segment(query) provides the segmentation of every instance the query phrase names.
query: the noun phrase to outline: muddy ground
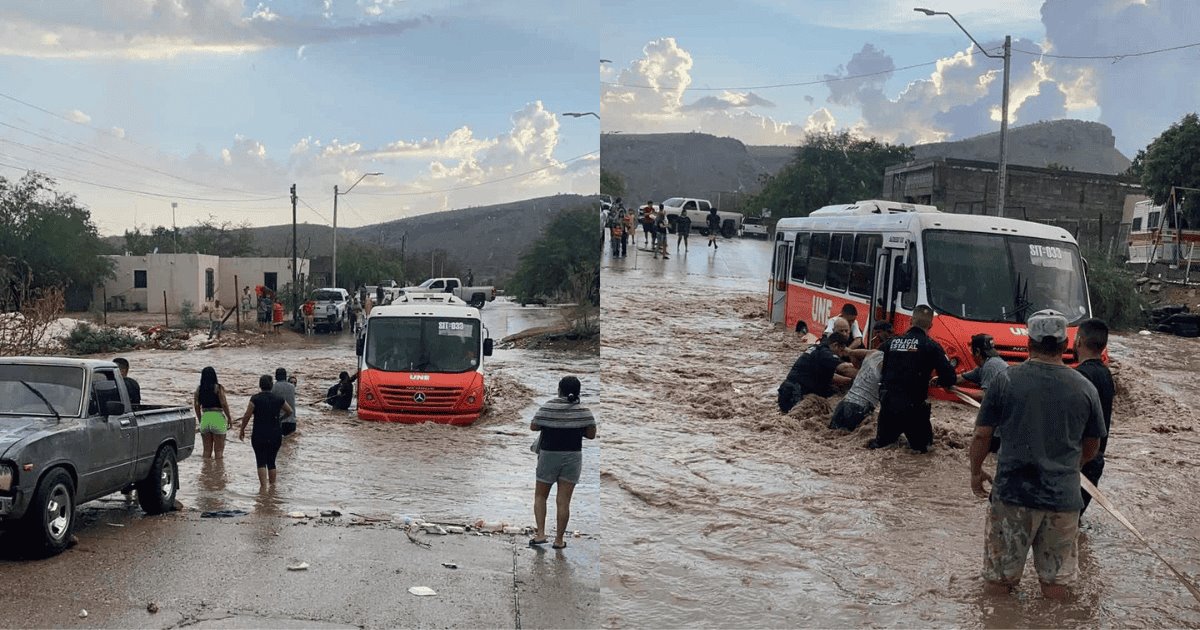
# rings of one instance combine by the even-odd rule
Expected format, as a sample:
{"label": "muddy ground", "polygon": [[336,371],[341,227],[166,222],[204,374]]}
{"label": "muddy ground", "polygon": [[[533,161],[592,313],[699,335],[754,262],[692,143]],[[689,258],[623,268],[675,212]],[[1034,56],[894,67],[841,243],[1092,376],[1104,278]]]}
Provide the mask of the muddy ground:
{"label": "muddy ground", "polygon": [[[259,493],[251,447],[232,436],[222,462],[202,461],[199,436],[195,456],[180,462],[180,499],[186,510],[150,518],[116,496],[81,506],[77,547],[51,560],[26,560],[0,537],[0,578],[8,585],[0,597],[0,626],[305,627],[327,624],[373,627],[419,626],[460,627],[557,627],[599,624],[599,440],[585,444],[583,477],[575,492],[567,550],[529,551],[522,534],[485,536],[416,534],[417,545],[401,527],[405,520],[522,529],[533,524],[532,495],[536,456],[527,449],[534,438],[527,425],[536,405],[552,397],[558,378],[571,373],[583,380],[585,404],[600,394],[597,355],[500,348],[485,364],[490,409],[470,427],[368,423],[318,402],[341,370],[355,371],[354,343],[351,334],[304,336],[286,333],[277,339],[258,339],[251,345],[180,351],[148,350],[125,352],[146,403],[189,404],[202,367],[215,366],[235,415],[243,413],[260,376],[282,366],[298,376],[299,433],[281,449],[278,486],[268,494]],[[500,301],[483,310],[484,321],[495,339],[561,318],[553,309],[525,309]],[[417,584],[435,588],[438,597],[417,598],[406,591]],[[340,517],[294,519],[289,514],[302,511],[312,517],[328,509],[342,513]],[[306,571],[288,572],[288,564],[308,562]],[[203,513],[233,511],[230,517],[206,518]],[[163,612],[146,612],[151,601]]]}
{"label": "muddy ground", "polygon": [[[1200,626],[1200,609],[1185,589],[1114,519],[1094,505],[1085,516],[1080,548],[1080,577],[1074,598],[1065,604],[1043,601],[1030,562],[1018,595],[984,597],[981,580],[985,503],[970,493],[967,450],[975,412],[962,404],[934,403],[935,449],[923,457],[905,449],[866,450],[875,427],[873,418],[849,436],[826,428],[833,400],[808,399],[786,417],[778,413],[774,392],[802,348],[795,336],[766,322],[768,248],[760,243],[723,241],[718,253],[699,248],[669,261],[607,259],[603,278],[602,361],[605,415],[622,419],[606,435],[602,472],[605,538],[602,565],[607,627],[703,626],[1176,627]],[[1196,499],[1200,438],[1197,425],[1200,340],[1135,335],[1114,337],[1111,349],[1119,389],[1102,489],[1165,557],[1193,579],[1200,578],[1200,511]]]}

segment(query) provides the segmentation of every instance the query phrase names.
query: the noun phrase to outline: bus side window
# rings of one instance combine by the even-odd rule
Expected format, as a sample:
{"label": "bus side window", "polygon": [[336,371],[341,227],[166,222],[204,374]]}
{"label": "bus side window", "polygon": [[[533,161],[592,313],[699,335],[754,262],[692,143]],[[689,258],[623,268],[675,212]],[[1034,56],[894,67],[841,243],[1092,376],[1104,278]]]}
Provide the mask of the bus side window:
{"label": "bus side window", "polygon": [[908,289],[903,294],[901,302],[902,307],[910,310],[917,305],[918,281],[921,267],[917,253],[915,244],[910,244],[907,259],[911,273],[910,281]]}
{"label": "bus side window", "polygon": [[807,270],[806,280],[810,285],[823,286],[826,278],[830,245],[830,235],[826,233],[812,234]]}
{"label": "bus side window", "polygon": [[805,280],[810,246],[811,233],[798,233],[796,237],[796,241],[791,273],[791,280],[801,282]]}
{"label": "bus side window", "polygon": [[870,296],[873,288],[874,274],[874,269],[876,254],[882,243],[882,234],[861,234],[856,237],[853,261],[850,273],[849,291],[853,294],[864,296]]}
{"label": "bus side window", "polygon": [[848,284],[850,261],[853,256],[853,234],[834,234],[831,238],[830,251],[826,287],[832,289],[840,291],[846,290]]}

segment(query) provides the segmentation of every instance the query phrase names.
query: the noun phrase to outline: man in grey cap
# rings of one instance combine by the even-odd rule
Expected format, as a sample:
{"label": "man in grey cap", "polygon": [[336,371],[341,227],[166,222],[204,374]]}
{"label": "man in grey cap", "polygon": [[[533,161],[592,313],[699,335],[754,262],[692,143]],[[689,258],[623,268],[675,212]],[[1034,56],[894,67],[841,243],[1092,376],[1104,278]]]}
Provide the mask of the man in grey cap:
{"label": "man in grey cap", "polygon": [[[1095,456],[1106,433],[1102,408],[1096,389],[1084,376],[1066,366],[1061,358],[1067,346],[1067,319],[1055,310],[1041,310],[1027,319],[1029,360],[994,375],[983,401],[970,449],[971,487],[976,496],[990,499],[986,525],[984,576],[987,590],[994,593],[1011,592],[1019,582],[1031,547],[1044,598],[1065,598],[1077,572],[1077,541],[1079,513],[1083,506],[1079,480],[1081,466]],[[1002,430],[1004,437],[997,455],[996,473],[990,497],[983,484],[993,478],[981,469],[995,429]]]}

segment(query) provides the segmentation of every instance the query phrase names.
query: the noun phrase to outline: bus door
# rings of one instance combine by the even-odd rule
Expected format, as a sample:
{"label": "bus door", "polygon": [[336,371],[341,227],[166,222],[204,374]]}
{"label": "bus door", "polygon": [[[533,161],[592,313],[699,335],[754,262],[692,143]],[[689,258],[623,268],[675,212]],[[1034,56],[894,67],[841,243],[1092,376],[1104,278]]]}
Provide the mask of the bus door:
{"label": "bus door", "polygon": [[785,322],[787,306],[787,291],[794,244],[790,241],[784,240],[778,240],[776,246],[772,279],[772,296],[769,308],[771,321],[776,324]]}
{"label": "bus door", "polygon": [[901,294],[899,269],[903,268],[909,243],[907,235],[885,234],[883,247],[878,250],[874,272],[874,280],[871,299],[872,308],[868,312],[867,330],[870,330],[876,321],[885,321],[893,324],[895,312]]}

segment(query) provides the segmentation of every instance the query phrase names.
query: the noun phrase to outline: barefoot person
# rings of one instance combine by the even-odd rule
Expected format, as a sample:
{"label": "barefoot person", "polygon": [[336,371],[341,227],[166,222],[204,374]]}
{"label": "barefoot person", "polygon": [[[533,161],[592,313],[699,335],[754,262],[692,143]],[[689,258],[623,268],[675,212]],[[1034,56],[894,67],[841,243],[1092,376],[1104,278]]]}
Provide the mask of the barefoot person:
{"label": "barefoot person", "polygon": [[568,376],[559,381],[558,396],[540,407],[531,421],[530,431],[541,431],[535,446],[538,453],[534,507],[534,513],[537,527],[535,535],[530,541],[530,545],[541,545],[547,542],[545,527],[547,500],[552,485],[558,485],[556,500],[557,532],[552,548],[559,549],[567,547],[564,538],[569,518],[570,504],[574,488],[580,477],[582,465],[582,438],[596,439],[596,422],[592,412],[580,403],[581,382],[575,376]]}
{"label": "barefoot person", "polygon": [[280,420],[283,414],[291,414],[292,408],[283,398],[270,392],[275,383],[270,375],[262,375],[259,382],[260,392],[251,397],[246,412],[242,418],[239,434],[239,440],[244,441],[247,424],[252,416],[254,420],[251,436],[251,444],[255,454],[256,466],[261,491],[276,482],[276,458],[282,442],[282,436]]}
{"label": "barefoot person", "polygon": [[231,416],[224,388],[220,385],[214,368],[210,366],[202,369],[200,383],[194,394],[194,407],[203,444],[203,458],[214,457],[218,460],[222,459],[226,440],[226,436]]}

